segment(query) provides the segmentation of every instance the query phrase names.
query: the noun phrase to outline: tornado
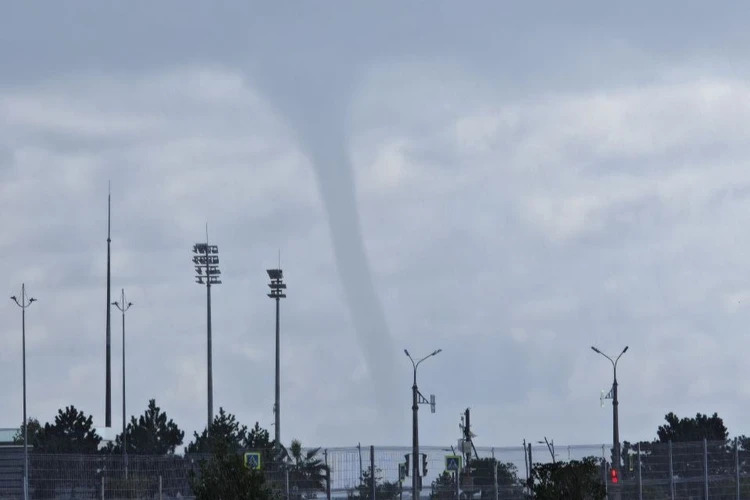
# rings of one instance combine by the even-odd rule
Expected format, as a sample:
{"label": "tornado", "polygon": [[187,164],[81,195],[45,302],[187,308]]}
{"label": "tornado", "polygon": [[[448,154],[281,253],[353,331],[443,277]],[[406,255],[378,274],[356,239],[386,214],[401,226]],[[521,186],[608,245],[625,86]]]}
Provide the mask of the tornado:
{"label": "tornado", "polygon": [[386,424],[395,407],[393,402],[397,397],[396,363],[394,346],[381,302],[376,291],[362,233],[356,196],[354,173],[349,151],[348,116],[355,80],[340,73],[327,75],[313,72],[303,72],[297,67],[293,71],[270,64],[251,76],[270,103],[281,116],[314,169],[321,198],[327,218],[338,274],[372,385],[372,393],[379,412],[380,421]]}

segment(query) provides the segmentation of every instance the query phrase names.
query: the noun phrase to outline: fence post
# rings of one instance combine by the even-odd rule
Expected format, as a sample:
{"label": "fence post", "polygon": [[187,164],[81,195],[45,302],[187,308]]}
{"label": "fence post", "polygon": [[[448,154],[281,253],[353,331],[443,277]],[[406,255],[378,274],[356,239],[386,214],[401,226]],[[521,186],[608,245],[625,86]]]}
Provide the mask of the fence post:
{"label": "fence post", "polygon": [[736,500],[740,500],[740,480],[739,457],[739,442],[738,438],[734,438],[735,450],[735,468],[736,490]]}
{"label": "fence post", "polygon": [[158,489],[159,494],[158,496],[159,500],[162,500],[163,490],[163,482],[162,477],[163,476],[159,475],[159,491]]}
{"label": "fence post", "polygon": [[105,481],[104,474],[102,474],[101,479],[101,500],[104,500],[105,496]]}
{"label": "fence post", "polygon": [[670,439],[668,443],[669,466],[670,492],[670,496],[671,500],[675,500],[675,485],[674,481],[673,458],[673,453],[672,442]]}
{"label": "fence post", "polygon": [[493,473],[494,495],[494,500],[499,500],[499,489],[497,472],[498,466],[497,459],[495,458],[494,447],[491,450],[493,462]]}
{"label": "fence post", "polygon": [[331,500],[331,473],[329,464],[328,459],[328,451],[326,448],[324,451],[324,456],[326,468],[326,499]]}
{"label": "fence post", "polygon": [[608,483],[607,466],[605,450],[605,445],[602,445],[602,456],[603,462],[602,460],[603,467],[602,465],[603,475],[603,482],[605,489],[605,498],[608,498]]}
{"label": "fence post", "polygon": [[641,446],[639,441],[637,448],[637,457],[638,459],[637,464],[638,468],[637,472],[638,496],[639,500],[643,500],[642,476],[641,461]]}
{"label": "fence post", "polygon": [[376,500],[376,484],[375,477],[376,479],[375,468],[375,451],[374,445],[370,445],[370,460],[371,482],[371,500]]}
{"label": "fence post", "polygon": [[705,498],[708,499],[709,497],[709,493],[708,470],[708,463],[707,444],[707,440],[705,437],[703,441],[704,461],[704,490]]}
{"label": "fence post", "polygon": [[290,496],[289,495],[289,472],[288,467],[284,466],[285,476],[285,496],[286,500],[289,500]]}

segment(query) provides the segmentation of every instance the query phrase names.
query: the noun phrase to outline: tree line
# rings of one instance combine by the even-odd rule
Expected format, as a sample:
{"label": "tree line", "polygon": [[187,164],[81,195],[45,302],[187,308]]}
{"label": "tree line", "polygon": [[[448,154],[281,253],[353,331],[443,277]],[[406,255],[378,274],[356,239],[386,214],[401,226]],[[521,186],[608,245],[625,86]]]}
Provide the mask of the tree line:
{"label": "tree line", "polygon": [[[279,471],[283,469],[287,482],[299,486],[301,498],[315,498],[315,492],[324,492],[330,471],[320,456],[320,448],[305,450],[299,440],[293,440],[288,448],[273,441],[268,431],[256,423],[252,428],[242,425],[234,415],[220,408],[211,425],[200,433],[194,432],[192,440],[184,447],[186,455],[203,455],[198,472],[190,475],[191,488],[197,497],[200,490],[208,492],[229,488],[234,492],[252,487],[256,499],[279,490]],[[731,441],[723,420],[716,414],[681,418],[671,412],[665,415],[665,423],[658,427],[655,440],[637,443],[623,442],[620,467],[620,480],[634,479],[638,468],[645,477],[668,477],[664,468],[672,452],[678,457],[671,461],[673,476],[687,480],[678,482],[675,489],[690,488],[690,478],[701,478],[706,460],[709,475],[731,477],[738,466],[742,472],[750,472],[750,438],[742,435]],[[529,491],[538,499],[555,498],[599,499],[604,497],[604,479],[608,466],[602,457],[586,457],[580,460],[533,464],[527,478],[521,477],[515,464],[487,458],[472,458],[459,476],[443,471],[428,487],[432,500],[451,500],[456,498],[456,480],[461,491],[481,492],[480,498],[494,498],[495,488],[503,492],[503,498],[524,498]],[[32,417],[28,422],[28,438],[34,454],[81,454],[118,455],[173,456],[184,442],[185,432],[151,399],[142,415],[130,419],[124,431],[104,446],[93,425],[93,418],[71,405],[59,410],[52,421],[42,424]],[[383,481],[381,469],[361,471],[359,485],[349,492],[348,499],[369,498],[374,481],[377,499],[395,500],[409,483]],[[249,469],[243,461],[243,452],[260,451],[263,468],[259,471]],[[23,444],[24,422],[13,441]],[[699,445],[704,439],[707,443],[708,453]],[[652,489],[663,489],[667,486],[648,486]]]}

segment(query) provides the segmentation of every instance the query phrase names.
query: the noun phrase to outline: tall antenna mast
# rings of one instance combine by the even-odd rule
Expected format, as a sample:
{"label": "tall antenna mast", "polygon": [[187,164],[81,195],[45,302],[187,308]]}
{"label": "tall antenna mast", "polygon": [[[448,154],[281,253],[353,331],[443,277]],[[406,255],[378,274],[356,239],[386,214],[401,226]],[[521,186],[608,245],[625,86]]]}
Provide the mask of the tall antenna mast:
{"label": "tall antenna mast", "polygon": [[111,317],[110,313],[111,299],[111,180],[108,184],[108,203],[107,226],[107,286],[106,299],[107,303],[106,316],[106,376],[105,407],[105,428],[111,428],[111,332]]}

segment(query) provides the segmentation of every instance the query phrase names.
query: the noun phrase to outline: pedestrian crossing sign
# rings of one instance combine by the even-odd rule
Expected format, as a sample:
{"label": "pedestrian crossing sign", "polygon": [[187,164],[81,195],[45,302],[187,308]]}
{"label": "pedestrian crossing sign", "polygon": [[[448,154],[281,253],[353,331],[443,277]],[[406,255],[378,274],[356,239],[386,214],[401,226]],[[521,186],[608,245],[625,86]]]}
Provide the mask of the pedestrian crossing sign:
{"label": "pedestrian crossing sign", "polygon": [[445,471],[452,471],[456,472],[460,470],[462,463],[462,457],[458,455],[445,455]]}
{"label": "pedestrian crossing sign", "polygon": [[261,457],[259,452],[249,452],[244,454],[244,458],[245,466],[251,469],[256,470],[261,470]]}

